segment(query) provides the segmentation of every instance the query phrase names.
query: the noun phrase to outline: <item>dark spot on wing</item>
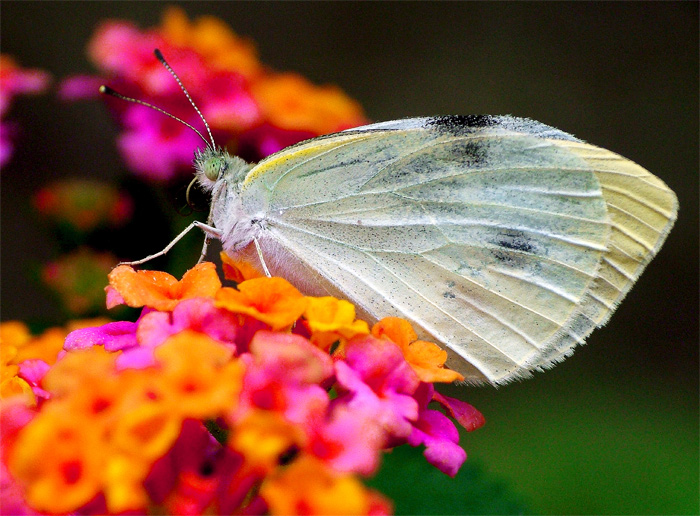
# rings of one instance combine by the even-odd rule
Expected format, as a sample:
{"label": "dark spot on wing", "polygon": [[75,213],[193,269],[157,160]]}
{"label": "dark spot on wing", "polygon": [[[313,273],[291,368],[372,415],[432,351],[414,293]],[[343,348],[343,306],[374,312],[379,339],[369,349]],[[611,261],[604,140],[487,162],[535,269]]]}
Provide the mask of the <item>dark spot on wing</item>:
{"label": "dark spot on wing", "polygon": [[487,127],[498,124],[498,120],[494,117],[490,115],[448,115],[444,116],[437,116],[430,119],[425,125],[441,128],[448,129],[470,127]]}
{"label": "dark spot on wing", "polygon": [[524,232],[517,230],[503,230],[490,242],[498,247],[492,250],[492,254],[500,263],[512,266],[517,267],[523,264],[523,260],[522,253],[534,253],[537,251],[535,242],[530,239]]}
{"label": "dark spot on wing", "polygon": [[499,234],[499,238],[496,243],[503,248],[526,252],[533,252],[534,247],[529,239],[521,232],[503,233]]}
{"label": "dark spot on wing", "polygon": [[447,299],[455,299],[456,297],[456,295],[452,292],[447,291],[443,293],[443,297]]}
{"label": "dark spot on wing", "polygon": [[449,115],[445,116],[432,117],[426,124],[426,126],[449,131],[450,132],[459,132],[467,128],[479,128],[493,126],[499,123],[497,118],[490,115]]}
{"label": "dark spot on wing", "polygon": [[455,148],[455,160],[460,162],[462,166],[474,167],[478,165],[486,165],[490,148],[482,141],[467,141],[465,142],[459,142],[459,146]]}
{"label": "dark spot on wing", "polygon": [[529,134],[535,137],[574,141],[581,141],[568,133],[534,120],[510,116],[478,115],[451,115],[429,118],[425,124],[425,128],[431,128],[457,135],[463,135],[480,128],[497,127],[507,131],[511,131]]}

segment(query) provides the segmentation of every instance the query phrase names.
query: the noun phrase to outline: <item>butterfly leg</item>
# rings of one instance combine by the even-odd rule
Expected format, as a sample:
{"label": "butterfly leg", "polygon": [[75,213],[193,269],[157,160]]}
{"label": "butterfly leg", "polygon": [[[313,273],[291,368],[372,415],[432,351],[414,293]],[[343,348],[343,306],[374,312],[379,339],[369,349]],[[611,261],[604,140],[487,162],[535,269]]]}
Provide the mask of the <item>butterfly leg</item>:
{"label": "butterfly leg", "polygon": [[264,272],[267,277],[271,277],[271,275],[267,266],[265,262],[263,254],[257,238],[253,239],[257,252],[258,256],[262,266]]}
{"label": "butterfly leg", "polygon": [[[122,265],[140,265],[153,259],[164,255],[174,247],[176,243],[184,237],[189,231],[195,227],[201,228],[207,236],[207,239],[211,237],[220,238],[222,231],[212,226],[203,223],[199,221],[194,221],[189,225],[179,234],[162,250],[137,261],[125,262],[119,263]],[[202,256],[203,257],[206,252],[206,240],[205,243]]]}

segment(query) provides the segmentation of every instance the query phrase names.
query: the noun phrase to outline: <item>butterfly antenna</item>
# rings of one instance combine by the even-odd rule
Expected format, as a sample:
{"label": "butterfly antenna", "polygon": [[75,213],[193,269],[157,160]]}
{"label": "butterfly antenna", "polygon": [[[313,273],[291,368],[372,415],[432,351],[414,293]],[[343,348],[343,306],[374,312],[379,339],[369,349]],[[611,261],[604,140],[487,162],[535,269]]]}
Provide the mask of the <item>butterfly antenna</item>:
{"label": "butterfly antenna", "polygon": [[166,68],[176,81],[187,98],[203,122],[211,141],[212,149],[215,149],[215,142],[209,126],[205,118],[191,97],[189,93],[178,76],[172,68],[167,62],[159,49],[154,49],[154,54],[164,67]]}
{"label": "butterfly antenna", "polygon": [[106,85],[102,85],[99,89],[100,93],[112,96],[122,100],[145,106],[161,113],[181,123],[191,129],[198,134],[200,138],[204,141],[207,146],[209,145],[209,141],[203,136],[201,132],[191,125],[178,117],[156,106],[144,101],[126,96],[119,93]]}

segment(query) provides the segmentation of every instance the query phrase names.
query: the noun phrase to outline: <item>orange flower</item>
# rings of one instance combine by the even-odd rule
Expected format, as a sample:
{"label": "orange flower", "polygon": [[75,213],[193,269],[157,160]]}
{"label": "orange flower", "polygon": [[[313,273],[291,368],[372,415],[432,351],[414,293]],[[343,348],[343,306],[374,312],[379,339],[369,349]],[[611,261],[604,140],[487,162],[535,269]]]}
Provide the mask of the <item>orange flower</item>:
{"label": "orange flower", "polygon": [[216,295],[216,306],[234,312],[248,315],[268,325],[274,330],[280,330],[291,326],[304,312],[308,304],[308,300],[300,292],[284,279],[278,277],[249,279],[237,285],[237,290],[229,287],[222,288]]}
{"label": "orange flower", "polygon": [[355,319],[355,307],[349,302],[328,296],[326,297],[307,297],[309,304],[304,314],[312,334],[311,341],[320,348],[326,350],[336,341],[345,341],[356,335],[365,335],[370,332],[366,321]]}
{"label": "orange flower", "polygon": [[25,495],[28,502],[34,509],[54,513],[66,513],[71,512],[88,502],[100,491],[103,478],[105,451],[92,427],[92,421],[71,413],[60,404],[53,403],[45,408],[20,432],[12,449],[9,453],[8,465],[13,476],[26,488]]}
{"label": "orange flower", "polygon": [[109,276],[110,287],[118,292],[128,306],[135,307],[147,306],[162,311],[171,311],[180,300],[196,297],[213,297],[221,287],[221,283],[216,272],[215,264],[208,262],[204,262],[187,271],[183,276],[182,281],[177,281],[172,275],[159,271],[135,271],[131,266],[121,265],[112,270]]}
{"label": "orange flower", "polygon": [[246,280],[261,277],[263,277],[263,274],[245,260],[238,260],[232,257],[225,252],[221,251],[220,256],[223,267],[224,277],[237,283],[240,283]]}
{"label": "orange flower", "polygon": [[447,359],[447,353],[434,343],[417,340],[417,335],[407,320],[393,317],[386,317],[372,327],[372,335],[378,338],[385,338],[391,340],[400,347],[406,360],[411,366],[421,381],[430,383],[437,382],[448,382],[460,381],[464,379],[461,374],[444,367],[444,363]]}
{"label": "orange flower", "polygon": [[115,449],[120,450],[123,455],[132,457],[130,461],[134,466],[142,464],[147,466],[155,459],[163,455],[175,442],[180,432],[182,421],[178,414],[174,413],[171,405],[152,400],[144,399],[140,404],[128,410],[123,411],[112,429],[111,437]]}
{"label": "orange flower", "polygon": [[266,118],[275,126],[284,130],[307,131],[317,134],[324,134],[364,124],[366,120],[359,104],[348,96],[338,87],[329,85],[323,86],[315,86],[300,75],[292,73],[263,76],[251,85],[251,91]]}
{"label": "orange flower", "polygon": [[17,321],[9,321],[0,324],[0,343],[4,346],[14,346],[17,352],[12,361],[14,365],[26,360],[35,359],[42,360],[50,365],[55,364],[58,353],[63,349],[64,340],[67,334],[76,329],[100,326],[109,322],[108,318],[95,318],[69,321],[66,328],[60,328],[56,327],[48,329],[38,336],[33,336],[25,324]]}
{"label": "orange flower", "polygon": [[280,458],[289,450],[303,446],[305,438],[302,428],[286,421],[280,413],[260,410],[252,410],[243,419],[235,422],[234,429],[229,439],[229,446],[244,455],[247,465],[262,474],[266,474],[280,464]]}
{"label": "orange flower", "polygon": [[[29,358],[48,358],[47,362],[52,363],[55,359],[56,355],[61,348],[65,331],[58,341],[58,348],[49,353],[50,357],[41,354],[25,353],[25,347],[34,341],[26,325],[16,321],[11,321],[0,324],[0,399],[5,399],[17,395],[23,396],[25,405],[30,406],[35,406],[37,401],[30,384],[24,379],[19,377],[19,363]],[[42,351],[43,346],[37,346]]]}
{"label": "orange flower", "polygon": [[5,399],[16,395],[20,395],[24,396],[26,406],[36,406],[36,398],[28,382],[18,376],[19,371],[19,367],[12,363],[17,355],[17,349],[13,346],[4,344],[0,348],[0,399]]}
{"label": "orange flower", "polygon": [[347,514],[358,515],[369,514],[376,504],[376,494],[366,489],[360,481],[352,475],[333,472],[319,459],[303,454],[287,468],[278,470],[264,481],[260,489],[260,494],[268,504],[270,513],[274,515],[287,514],[315,514],[336,515]]}
{"label": "orange flower", "polygon": [[172,402],[171,410],[182,417],[211,418],[236,407],[244,370],[242,364],[237,361],[231,361],[233,351],[204,334],[189,330],[185,330],[167,339],[164,344],[156,348],[155,355],[161,366],[160,377],[164,391]]}
{"label": "orange flower", "polygon": [[15,363],[30,359],[41,359],[50,365],[56,362],[57,355],[62,350],[64,341],[69,330],[62,328],[49,328],[41,335],[31,339],[18,348],[18,352]]}
{"label": "orange flower", "polygon": [[9,346],[20,347],[31,338],[31,334],[27,326],[23,322],[17,321],[9,321],[7,322],[0,323],[0,341],[3,346]]}
{"label": "orange flower", "polygon": [[139,460],[134,460],[130,457],[118,455],[114,455],[109,458],[105,468],[105,484],[104,491],[107,508],[110,514],[117,514],[129,511],[142,514],[149,501],[148,495],[143,485],[143,480],[148,474],[151,465]]}
{"label": "orange flower", "polygon": [[42,386],[51,393],[54,399],[68,396],[76,392],[85,392],[91,389],[93,384],[100,383],[115,375],[115,362],[118,355],[104,350],[100,345],[88,349],[72,351],[68,353],[50,369],[42,381]]}
{"label": "orange flower", "polygon": [[262,68],[257,56],[257,52],[253,42],[237,35],[221,20],[212,16],[201,16],[194,22],[190,22],[184,10],[176,7],[170,7],[164,12],[160,33],[173,45],[192,48],[202,55],[207,62],[220,69],[233,71],[248,77],[258,74]]}

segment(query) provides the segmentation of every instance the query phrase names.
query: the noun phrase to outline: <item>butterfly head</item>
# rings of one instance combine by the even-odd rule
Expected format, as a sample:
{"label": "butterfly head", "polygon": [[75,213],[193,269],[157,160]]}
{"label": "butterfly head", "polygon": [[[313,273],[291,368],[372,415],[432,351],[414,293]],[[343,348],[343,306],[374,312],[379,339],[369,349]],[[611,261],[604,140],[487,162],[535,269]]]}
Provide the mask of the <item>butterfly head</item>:
{"label": "butterfly head", "polygon": [[232,155],[222,148],[215,148],[211,146],[207,146],[204,150],[198,150],[195,155],[194,164],[197,182],[206,191],[211,191],[214,187],[216,183],[223,180],[230,185],[236,185],[240,183],[251,166],[242,159]]}

